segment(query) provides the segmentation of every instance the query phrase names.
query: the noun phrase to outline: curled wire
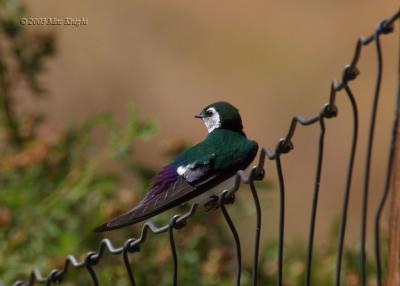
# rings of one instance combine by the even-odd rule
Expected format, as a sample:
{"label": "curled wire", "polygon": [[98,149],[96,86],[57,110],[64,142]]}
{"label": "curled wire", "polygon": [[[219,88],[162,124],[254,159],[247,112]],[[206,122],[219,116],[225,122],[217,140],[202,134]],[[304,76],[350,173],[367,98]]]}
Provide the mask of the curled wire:
{"label": "curled wire", "polygon": [[[114,246],[109,239],[103,239],[100,243],[98,250],[95,252],[89,252],[86,256],[86,258],[79,262],[75,257],[71,255],[67,256],[62,269],[53,269],[48,276],[44,277],[38,269],[35,269],[31,272],[29,281],[16,281],[12,286],[29,286],[33,285],[37,282],[40,283],[44,283],[47,285],[51,285],[51,283],[60,283],[63,279],[64,275],[68,272],[70,267],[78,268],[86,268],[92,278],[94,285],[98,285],[98,281],[97,276],[92,267],[100,261],[106,251],[113,255],[119,255],[125,252],[137,252],[140,244],[144,242],[149,230],[156,234],[167,232],[169,229],[169,224],[158,228],[152,221],[148,221],[143,225],[140,237],[136,239],[131,238],[126,241],[123,246],[119,247]],[[186,213],[177,217],[175,221],[175,226],[184,224],[186,220],[193,216],[197,208],[197,204],[192,204],[190,210]],[[128,273],[132,273],[130,268],[126,266]],[[135,286],[133,278],[131,279],[131,284]]]}

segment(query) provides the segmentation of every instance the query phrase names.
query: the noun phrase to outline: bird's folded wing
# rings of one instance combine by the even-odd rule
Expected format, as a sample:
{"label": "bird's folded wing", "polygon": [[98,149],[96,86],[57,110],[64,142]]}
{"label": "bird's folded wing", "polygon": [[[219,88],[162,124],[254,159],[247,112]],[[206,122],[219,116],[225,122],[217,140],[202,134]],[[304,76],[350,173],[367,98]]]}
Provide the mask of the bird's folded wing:
{"label": "bird's folded wing", "polygon": [[[191,164],[182,175],[178,175],[174,169],[167,166],[164,168],[155,176],[152,188],[144,199],[137,207],[117,217],[95,229],[96,232],[106,231],[118,228],[139,222],[185,202],[193,198],[202,193],[215,178],[217,174],[212,174],[210,163],[205,162],[201,164]],[[172,174],[173,171],[176,175]]]}
{"label": "bird's folded wing", "polygon": [[191,183],[195,183],[208,178],[208,177],[211,173],[212,169],[212,165],[210,161],[206,161],[204,162],[198,163],[194,165],[189,165],[186,169],[184,173],[182,175],[187,182]]}

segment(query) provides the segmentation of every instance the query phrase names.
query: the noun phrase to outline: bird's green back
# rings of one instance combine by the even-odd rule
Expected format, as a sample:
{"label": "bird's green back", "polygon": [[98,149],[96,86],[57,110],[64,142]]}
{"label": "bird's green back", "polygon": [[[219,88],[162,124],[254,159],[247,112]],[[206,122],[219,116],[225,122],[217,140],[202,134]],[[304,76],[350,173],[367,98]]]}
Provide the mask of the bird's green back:
{"label": "bird's green back", "polygon": [[246,138],[246,136],[239,132],[226,129],[216,129],[208,135],[206,139],[189,149],[180,154],[174,161],[172,164],[176,166],[211,161],[214,171],[217,171],[229,168],[239,160],[246,158],[254,154],[257,150],[258,146],[256,142]]}

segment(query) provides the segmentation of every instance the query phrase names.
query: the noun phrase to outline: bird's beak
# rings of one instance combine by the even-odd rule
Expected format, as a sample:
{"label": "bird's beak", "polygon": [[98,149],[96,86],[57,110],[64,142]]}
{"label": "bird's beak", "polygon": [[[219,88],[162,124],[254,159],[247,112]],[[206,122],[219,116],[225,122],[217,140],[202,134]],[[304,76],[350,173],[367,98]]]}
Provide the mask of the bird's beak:
{"label": "bird's beak", "polygon": [[205,116],[203,112],[201,112],[201,113],[194,116],[196,118],[203,119]]}

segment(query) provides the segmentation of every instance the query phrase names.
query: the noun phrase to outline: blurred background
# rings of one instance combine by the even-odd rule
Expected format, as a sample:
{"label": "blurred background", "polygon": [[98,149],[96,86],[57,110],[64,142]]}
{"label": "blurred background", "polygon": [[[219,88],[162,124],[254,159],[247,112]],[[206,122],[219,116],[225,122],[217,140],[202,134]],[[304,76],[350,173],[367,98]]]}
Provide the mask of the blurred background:
{"label": "blurred background", "polygon": [[[9,195],[0,199],[0,227],[6,229],[3,240],[14,244],[0,248],[0,274],[8,281],[28,273],[35,264],[47,269],[61,264],[65,255],[94,248],[102,237],[90,230],[103,220],[127,209],[140,199],[154,171],[160,168],[182,149],[203,139],[207,129],[192,117],[210,103],[222,100],[230,102],[239,108],[247,135],[262,145],[274,147],[279,138],[285,136],[293,115],[300,114],[306,117],[316,114],[328,99],[331,79],[340,79],[343,68],[352,58],[357,37],[372,33],[380,20],[393,14],[399,7],[398,0],[375,1],[196,1],[119,1],[117,5],[109,1],[72,2],[44,0],[17,1],[3,0],[0,9],[3,21],[2,52],[4,59],[8,48],[13,51],[9,71],[18,66],[14,72],[22,74],[22,84],[18,76],[6,74],[14,84],[8,89],[20,134],[20,144],[8,139],[13,136],[8,127],[2,135],[3,177],[0,182]],[[312,278],[320,285],[331,285],[338,220],[342,204],[352,127],[350,108],[344,94],[339,94],[337,103],[339,110],[338,118],[327,121],[326,148],[316,232],[316,263],[321,265]],[[293,141],[295,150],[282,158],[287,190],[286,242],[289,246],[287,250],[287,285],[299,285],[303,282],[304,258],[302,251],[308,230],[319,129],[315,127],[298,129]],[[375,50],[373,46],[364,49],[359,66],[362,75],[351,85],[358,102],[360,113],[360,138],[351,197],[347,241],[348,253],[344,285],[358,285],[356,256],[359,239],[359,226],[366,137],[376,72]],[[384,76],[375,141],[370,189],[370,222],[383,188],[398,69],[398,36],[382,37],[384,52]],[[216,226],[211,239],[204,236],[206,215],[203,211],[190,231],[196,242],[180,242],[191,248],[179,250],[187,269],[197,269],[207,281],[200,285],[223,285],[233,275],[230,250],[221,247],[223,239],[230,243],[231,239],[223,224]],[[273,162],[266,162],[266,182],[259,191],[263,212],[263,280],[274,281],[275,274],[278,202],[277,181]],[[239,225],[246,261],[251,258],[253,236],[245,235],[254,229],[254,216],[249,191],[243,187],[239,193],[238,208],[231,207],[234,219]],[[78,26],[19,26],[20,17],[86,18],[89,24]],[[155,271],[169,254],[168,245],[161,241],[146,250],[160,262],[151,262],[140,272],[145,286],[159,281],[144,277],[150,270]],[[138,233],[138,228],[106,235],[120,242]],[[114,273],[122,286],[125,282],[123,269]],[[194,274],[188,270],[180,279],[189,283]],[[196,253],[205,243],[212,250],[202,254]],[[11,35],[8,21],[17,23]],[[89,230],[80,232],[84,219]],[[42,58],[33,56],[42,47]],[[42,219],[53,222],[47,228]],[[11,257],[16,265],[7,265]],[[36,189],[34,193],[26,194],[30,188]]]}

